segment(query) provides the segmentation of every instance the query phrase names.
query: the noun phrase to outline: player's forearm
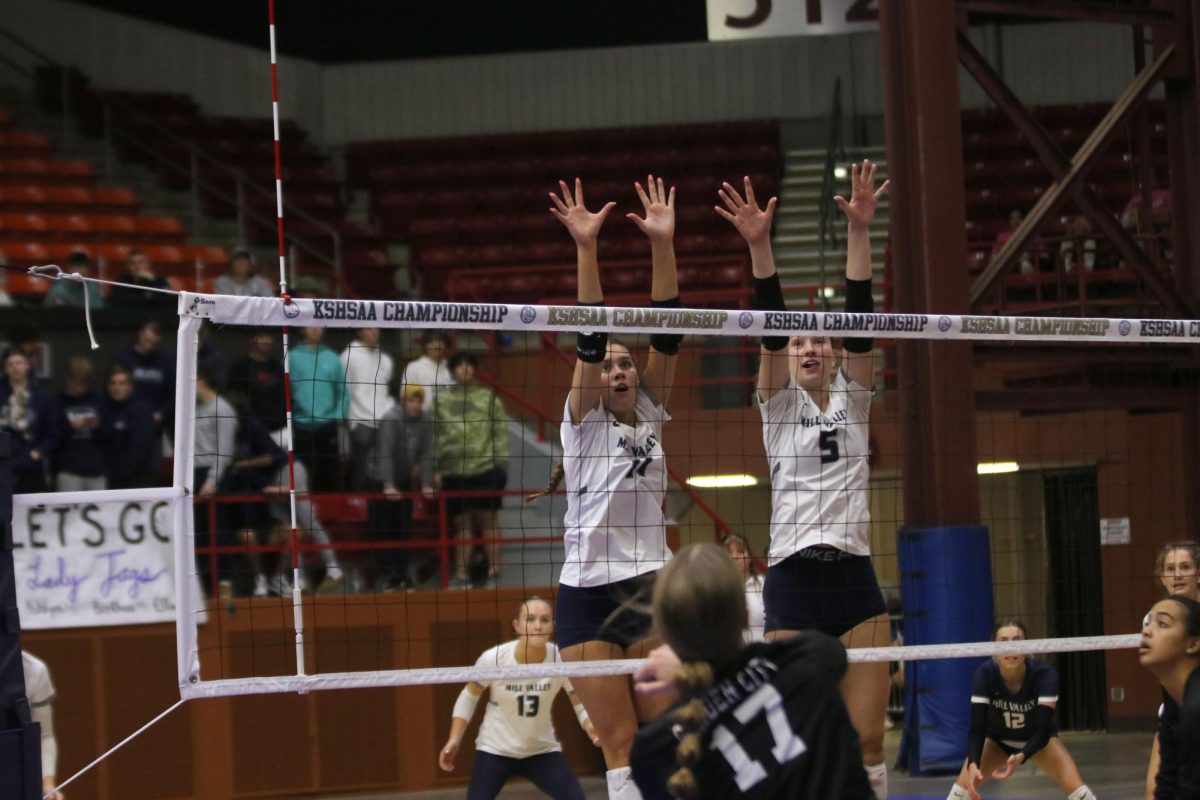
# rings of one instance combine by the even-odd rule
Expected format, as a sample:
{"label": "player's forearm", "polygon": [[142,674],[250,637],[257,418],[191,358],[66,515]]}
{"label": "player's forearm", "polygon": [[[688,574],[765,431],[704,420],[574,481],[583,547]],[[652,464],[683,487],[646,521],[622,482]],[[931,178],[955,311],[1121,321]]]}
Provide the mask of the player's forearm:
{"label": "player's forearm", "polygon": [[871,278],[873,273],[869,226],[850,222],[847,233],[847,253],[846,278],[850,280],[867,280]]}

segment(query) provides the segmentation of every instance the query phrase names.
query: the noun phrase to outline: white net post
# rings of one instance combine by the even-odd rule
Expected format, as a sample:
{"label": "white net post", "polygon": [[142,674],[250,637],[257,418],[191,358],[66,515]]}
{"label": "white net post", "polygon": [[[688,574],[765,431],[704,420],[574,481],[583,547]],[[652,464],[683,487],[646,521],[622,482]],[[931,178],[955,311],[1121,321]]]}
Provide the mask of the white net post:
{"label": "white net post", "polygon": [[173,534],[176,579],[175,588],[177,643],[177,669],[182,696],[187,697],[187,687],[199,680],[200,672],[197,637],[197,610],[194,606],[195,552],[193,464],[195,432],[195,377],[199,330],[203,323],[202,319],[182,313],[185,298],[181,297],[176,356],[176,406],[174,438],[173,487],[179,492],[172,502]]}

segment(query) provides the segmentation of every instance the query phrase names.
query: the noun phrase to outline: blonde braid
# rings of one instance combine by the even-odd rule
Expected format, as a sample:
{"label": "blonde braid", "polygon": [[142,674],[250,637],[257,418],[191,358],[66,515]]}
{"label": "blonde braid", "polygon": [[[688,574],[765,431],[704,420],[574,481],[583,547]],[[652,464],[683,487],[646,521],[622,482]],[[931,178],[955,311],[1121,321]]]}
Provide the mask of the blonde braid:
{"label": "blonde braid", "polygon": [[688,700],[673,714],[673,721],[683,732],[676,750],[676,758],[679,768],[668,779],[667,788],[672,797],[682,800],[691,800],[698,795],[699,789],[693,770],[700,760],[703,750],[699,732],[708,719],[707,710],[701,698],[712,686],[715,678],[713,668],[709,663],[701,661],[690,661],[682,664],[676,675],[674,682],[680,697]]}

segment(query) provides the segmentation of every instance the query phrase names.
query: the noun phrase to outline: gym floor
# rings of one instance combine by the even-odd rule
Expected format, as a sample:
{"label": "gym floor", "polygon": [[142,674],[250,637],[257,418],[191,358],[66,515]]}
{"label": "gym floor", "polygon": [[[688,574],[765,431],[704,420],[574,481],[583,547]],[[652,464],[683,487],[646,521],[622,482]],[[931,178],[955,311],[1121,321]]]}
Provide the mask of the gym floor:
{"label": "gym floor", "polygon": [[[1078,765],[1083,778],[1096,796],[1102,800],[1142,797],[1153,732],[1115,733],[1064,733],[1062,738]],[[983,788],[983,796],[997,798],[1035,798],[1047,800],[1060,799],[1064,796],[1049,778],[1042,774],[1032,764],[1022,768],[1012,777],[1001,783],[990,781]],[[889,778],[890,800],[942,800],[946,797],[955,775],[913,778],[901,772],[891,772]],[[464,789],[431,792],[345,797],[329,797],[324,800],[408,800],[419,796],[425,800],[447,800],[464,797]],[[529,784],[513,782],[498,796],[504,800],[531,800],[545,796]],[[603,778],[590,777],[580,780],[588,800],[606,800],[607,794]],[[887,748],[890,763],[894,761],[899,742],[899,732],[888,733]]]}

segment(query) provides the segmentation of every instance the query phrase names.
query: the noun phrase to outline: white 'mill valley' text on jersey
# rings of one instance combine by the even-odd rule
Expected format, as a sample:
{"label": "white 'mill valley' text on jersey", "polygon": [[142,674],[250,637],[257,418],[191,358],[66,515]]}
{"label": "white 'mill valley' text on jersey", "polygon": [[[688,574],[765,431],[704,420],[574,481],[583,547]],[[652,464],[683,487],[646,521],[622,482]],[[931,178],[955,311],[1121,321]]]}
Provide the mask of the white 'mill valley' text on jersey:
{"label": "white 'mill valley' text on jersey", "polygon": [[[562,750],[553,728],[551,717],[552,702],[560,690],[573,691],[567,678],[549,678],[527,679],[522,678],[479,683],[490,689],[485,715],[476,740],[476,749],[496,755],[513,758],[524,758],[549,752]],[[501,666],[516,665],[515,651],[519,641],[512,641],[492,648],[482,654],[476,662],[476,666]],[[548,644],[544,663],[556,663],[561,661],[556,645]]]}
{"label": "white 'mill valley' text on jersey", "polygon": [[561,428],[568,507],[565,520],[565,557],[559,581],[572,587],[590,587],[613,583],[660,569],[670,559],[662,510],[667,478],[662,438],[663,425],[671,416],[644,388],[638,391],[635,407],[637,427],[622,424],[599,403],[586,413],[578,427],[570,422],[569,398]]}
{"label": "white 'mill valley' text on jersey", "polygon": [[770,533],[769,563],[773,565],[809,546],[827,545],[855,555],[869,555],[869,509],[868,505],[870,392],[849,380],[840,369],[831,385],[829,406],[823,413],[807,392],[790,381],[759,408],[764,420],[763,436],[771,475],[773,509]]}

